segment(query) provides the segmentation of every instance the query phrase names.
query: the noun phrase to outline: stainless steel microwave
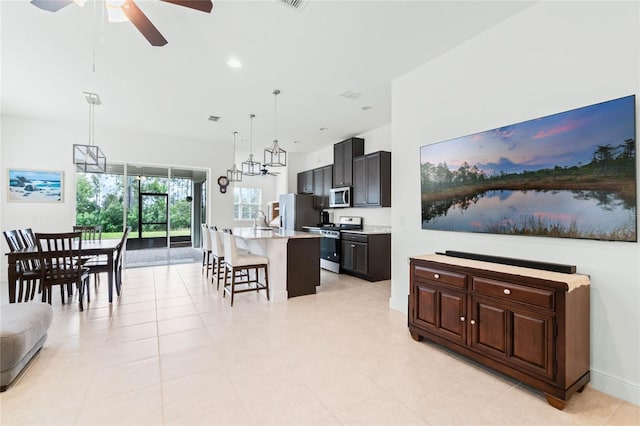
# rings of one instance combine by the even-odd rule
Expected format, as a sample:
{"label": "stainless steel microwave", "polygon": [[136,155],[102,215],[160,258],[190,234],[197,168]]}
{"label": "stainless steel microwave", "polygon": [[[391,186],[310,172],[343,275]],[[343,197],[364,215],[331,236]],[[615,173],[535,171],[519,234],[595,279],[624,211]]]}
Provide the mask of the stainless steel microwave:
{"label": "stainless steel microwave", "polygon": [[330,193],[329,208],[351,207],[351,187],[341,187],[339,188],[334,188],[330,189]]}

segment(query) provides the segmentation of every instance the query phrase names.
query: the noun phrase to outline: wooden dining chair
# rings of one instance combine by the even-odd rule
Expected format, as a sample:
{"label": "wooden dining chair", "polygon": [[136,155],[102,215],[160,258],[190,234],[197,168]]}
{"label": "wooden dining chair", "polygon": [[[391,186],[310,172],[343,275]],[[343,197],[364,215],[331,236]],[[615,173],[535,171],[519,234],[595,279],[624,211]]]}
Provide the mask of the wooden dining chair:
{"label": "wooden dining chair", "polygon": [[18,231],[26,247],[35,247],[36,243],[35,236],[31,228],[25,228]]}
{"label": "wooden dining chair", "polygon": [[116,257],[114,261],[116,290],[118,295],[120,294],[120,290],[122,286],[122,270],[124,266],[123,254],[126,252],[126,245],[130,229],[131,228],[127,227],[121,241],[121,243],[117,251]]}
{"label": "wooden dining chair", "polygon": [[[25,247],[37,247],[35,236],[31,228],[23,228],[18,231],[24,243]],[[38,275],[38,282],[39,280],[39,276],[40,264],[39,259],[30,259],[26,261],[30,270],[34,271],[35,275]],[[31,286],[31,293],[29,299],[30,300],[34,299],[36,287],[39,294],[41,291],[40,286],[35,284]]]}
{"label": "wooden dining chair", "polygon": [[[130,228],[127,227],[122,237],[117,249],[113,264],[114,272],[114,277],[116,293],[119,297],[120,293],[121,281],[122,253],[125,249],[126,243]],[[94,258],[84,262],[83,266],[89,269],[90,274],[97,276],[101,273],[109,273],[110,271],[108,259],[106,256],[94,256]]]}
{"label": "wooden dining chair", "polygon": [[102,236],[102,225],[73,225],[73,232],[82,232],[82,239],[86,241],[100,241]]}
{"label": "wooden dining chair", "polygon": [[[82,240],[87,241],[101,241],[102,235],[102,225],[73,225],[73,232],[82,232]],[[84,263],[95,262],[99,263],[101,262],[103,263],[107,261],[106,257],[102,256],[102,257],[91,255],[81,257]],[[95,272],[97,273],[93,273],[94,277],[94,281],[96,288],[99,283],[99,273]]]}
{"label": "wooden dining chair", "polygon": [[72,232],[68,233],[35,233],[41,266],[40,271],[40,279],[43,291],[42,301],[51,304],[52,298],[52,287],[60,284],[62,301],[64,305],[64,292],[63,287],[76,285],[78,291],[79,309],[83,312],[83,300],[85,289],[87,294],[87,302],[90,302],[90,289],[88,283],[89,269],[83,266],[83,260],[80,254],[82,246],[82,232]]}
{"label": "wooden dining chair", "polygon": [[[34,298],[36,287],[39,287],[40,271],[38,266],[38,262],[34,262],[26,260],[20,260],[17,265],[18,270],[17,272],[19,287],[16,301],[19,302],[25,302]],[[11,252],[14,252],[25,248],[26,246],[18,231],[14,230],[4,231],[3,234]],[[9,283],[9,285],[16,285],[13,283]]]}

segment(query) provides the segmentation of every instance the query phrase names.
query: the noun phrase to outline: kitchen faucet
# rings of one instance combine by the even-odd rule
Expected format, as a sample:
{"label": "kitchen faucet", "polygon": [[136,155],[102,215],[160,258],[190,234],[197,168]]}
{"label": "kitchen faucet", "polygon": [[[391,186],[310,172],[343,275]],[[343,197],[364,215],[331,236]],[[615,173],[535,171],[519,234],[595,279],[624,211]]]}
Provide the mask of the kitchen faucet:
{"label": "kitchen faucet", "polygon": [[268,228],[269,226],[266,219],[266,215],[263,210],[258,210],[254,219],[253,227],[256,228],[258,227],[258,219],[262,216],[261,221],[262,219],[262,222],[259,227],[263,227]]}

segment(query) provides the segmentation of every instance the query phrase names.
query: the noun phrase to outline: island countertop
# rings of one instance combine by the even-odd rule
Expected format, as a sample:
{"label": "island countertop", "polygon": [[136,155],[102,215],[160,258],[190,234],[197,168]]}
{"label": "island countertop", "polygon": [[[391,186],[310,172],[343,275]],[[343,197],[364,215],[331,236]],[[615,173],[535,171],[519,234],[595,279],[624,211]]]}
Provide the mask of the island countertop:
{"label": "island countertop", "polygon": [[288,239],[309,238],[320,238],[321,235],[306,232],[277,229],[268,230],[259,228],[247,227],[237,227],[233,229],[233,234],[238,238],[246,240],[273,239],[279,239],[284,238]]}

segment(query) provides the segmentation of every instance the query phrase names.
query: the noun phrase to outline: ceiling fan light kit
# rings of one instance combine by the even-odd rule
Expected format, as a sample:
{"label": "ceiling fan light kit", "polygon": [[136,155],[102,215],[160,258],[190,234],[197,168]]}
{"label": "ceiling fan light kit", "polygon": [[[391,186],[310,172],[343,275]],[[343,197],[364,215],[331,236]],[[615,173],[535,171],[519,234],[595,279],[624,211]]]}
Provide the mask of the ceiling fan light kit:
{"label": "ceiling fan light kit", "polygon": [[73,160],[77,171],[88,173],[106,173],[106,157],[100,148],[94,144],[95,126],[95,114],[94,110],[95,106],[101,104],[100,98],[96,93],[84,92],[84,95],[89,105],[89,144],[73,144]]}
{"label": "ceiling fan light kit", "polygon": [[[105,4],[109,22],[121,22],[130,21],[149,42],[153,46],[159,47],[166,45],[167,41],[149,19],[136,4],[134,0],[105,0]],[[31,4],[43,10],[52,12],[56,12],[74,2],[82,7],[87,0],[32,0]],[[210,13],[213,7],[212,0],[159,0],[161,1],[203,12]]]}
{"label": "ceiling fan light kit", "polygon": [[105,2],[107,13],[107,21],[116,23],[117,22],[128,22],[129,20],[122,9],[122,5],[113,4],[113,2],[109,0]]}
{"label": "ceiling fan light kit", "polygon": [[241,182],[242,180],[242,171],[237,168],[235,162],[235,152],[236,140],[236,136],[238,132],[233,132],[234,137],[233,148],[233,154],[234,162],[232,168],[227,170],[227,177],[229,182]]}
{"label": "ceiling fan light kit", "polygon": [[281,167],[286,166],[287,152],[279,146],[277,136],[277,96],[281,93],[279,89],[274,89],[272,93],[273,93],[274,97],[274,131],[275,137],[272,146],[264,149],[264,167]]}
{"label": "ceiling fan light kit", "polygon": [[242,173],[247,176],[257,176],[261,174],[261,163],[254,160],[252,148],[252,140],[253,128],[252,123],[255,116],[254,114],[250,114],[250,153],[247,161],[242,162]]}

